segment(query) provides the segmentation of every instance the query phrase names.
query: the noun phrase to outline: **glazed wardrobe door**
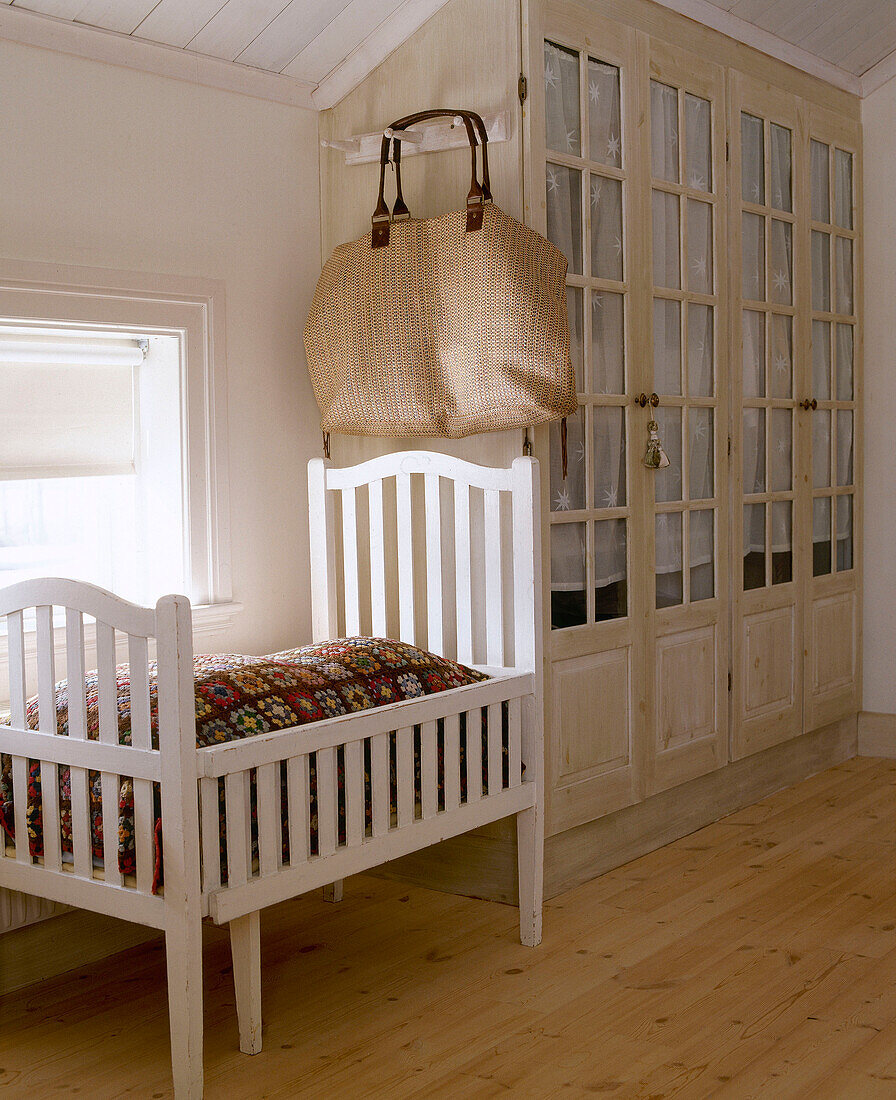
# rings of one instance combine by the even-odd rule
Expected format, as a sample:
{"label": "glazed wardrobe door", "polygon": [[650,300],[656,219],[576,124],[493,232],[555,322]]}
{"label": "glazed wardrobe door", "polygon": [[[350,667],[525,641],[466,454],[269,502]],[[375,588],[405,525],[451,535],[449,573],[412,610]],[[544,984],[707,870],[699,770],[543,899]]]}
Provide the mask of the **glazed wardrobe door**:
{"label": "glazed wardrobe door", "polygon": [[[648,734],[645,792],[648,796],[723,766],[728,758],[727,436],[725,134],[724,70],[682,50],[651,40],[643,101],[649,104],[648,125],[642,128],[650,185],[644,187],[644,224],[651,226],[650,263],[644,266],[651,300],[652,338],[652,392],[658,396],[658,407],[638,410],[635,419],[635,457],[647,482],[649,525],[647,536],[651,566],[648,623]],[[646,469],[642,462],[652,417],[669,462],[665,468]]]}
{"label": "glazed wardrobe door", "polygon": [[647,586],[642,509],[637,504],[636,456],[631,447],[633,427],[643,418],[631,398],[646,382],[636,374],[644,362],[643,335],[637,321],[645,305],[635,299],[633,275],[641,265],[633,182],[639,178],[635,32],[602,19],[599,33],[586,42],[581,19],[565,18],[559,7],[548,11],[532,52],[543,51],[542,88],[533,97],[532,145],[534,165],[543,165],[543,205],[532,203],[532,220],[569,258],[568,297],[572,352],[578,381],[579,409],[568,421],[568,477],[563,478],[559,425],[541,435],[542,462],[550,470],[543,486],[550,576],[545,602],[548,649],[546,684],[548,830],[559,832],[639,800],[644,722],[644,596]]}
{"label": "glazed wardrobe door", "polygon": [[798,551],[807,541],[804,470],[808,423],[796,400],[803,396],[808,318],[808,291],[804,260],[803,167],[798,100],[778,90],[733,72],[730,79],[729,130],[731,137],[730,191],[732,380],[732,476],[733,498],[731,574],[733,594],[732,675],[732,755],[736,760],[803,733],[802,707],[805,556]]}

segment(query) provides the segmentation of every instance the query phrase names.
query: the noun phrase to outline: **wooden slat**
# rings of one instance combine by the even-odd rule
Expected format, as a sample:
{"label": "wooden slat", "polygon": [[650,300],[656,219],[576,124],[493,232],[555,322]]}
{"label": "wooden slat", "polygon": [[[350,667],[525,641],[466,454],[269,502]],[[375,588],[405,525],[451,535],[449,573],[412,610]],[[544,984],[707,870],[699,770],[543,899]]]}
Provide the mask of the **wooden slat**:
{"label": "wooden slat", "polygon": [[441,524],[441,502],[440,479],[437,474],[425,474],[424,478],[427,593],[427,649],[440,654],[445,654],[445,644],[443,632],[443,610],[444,600],[442,570]]}
{"label": "wooden slat", "polygon": [[345,623],[345,636],[356,636],[360,634],[360,607],[356,505],[356,489],[346,489],[341,494],[343,549],[343,563]]}
{"label": "wooden slat", "polygon": [[502,703],[490,705],[487,714],[488,731],[487,735],[488,743],[488,792],[490,796],[499,792],[503,786]]}
{"label": "wooden slat", "polygon": [[522,704],[520,699],[514,699],[507,702],[508,714],[508,739],[509,787],[515,787],[521,783],[521,771],[522,767],[521,754],[521,746],[522,732],[521,728],[522,710]]}
{"label": "wooden slat", "polygon": [[485,561],[487,662],[491,665],[500,666],[504,665],[504,618],[501,515],[500,510],[500,492],[487,489],[484,494],[484,555]]}
{"label": "wooden slat", "polygon": [[460,804],[460,717],[457,713],[444,718],[444,803],[446,812],[457,808]]}
{"label": "wooden slat", "polygon": [[397,743],[397,824],[400,829],[413,823],[415,808],[414,773],[414,744],[413,727],[405,727],[396,731]]}
{"label": "wooden slat", "polygon": [[365,829],[365,802],[363,760],[363,742],[357,741],[346,745],[344,749],[345,760],[344,792],[346,816],[346,843],[350,846],[356,846],[362,842]]}
{"label": "wooden slat", "polygon": [[372,804],[372,832],[374,837],[382,836],[389,831],[391,819],[390,792],[389,733],[383,733],[371,738],[371,782]]}
{"label": "wooden slat", "polygon": [[482,723],[481,709],[477,709],[466,712],[466,749],[465,756],[467,787],[466,799],[468,804],[479,801],[482,796]]}
{"label": "wooden slat", "polygon": [[[56,694],[55,689],[55,640],[53,624],[53,606],[43,605],[36,608],[36,640],[38,675],[39,730],[49,736],[55,736],[57,729]],[[42,838],[44,865],[50,870],[60,870],[62,865],[59,802],[58,769],[54,763],[40,760]]]}
{"label": "wooden slat", "polygon": [[[146,637],[136,635],[128,635],[131,746],[139,749],[148,750],[152,747],[149,691],[148,644]],[[137,889],[146,893],[151,893],[154,871],[153,840],[153,788],[149,781],[134,778],[133,782],[134,798],[136,873]]]}
{"label": "wooden slat", "polygon": [[413,557],[411,483],[410,474],[401,472],[396,475],[396,496],[398,567],[399,623],[400,640],[412,644],[417,644],[415,624],[414,562]]}
{"label": "wooden slat", "polygon": [[221,883],[220,854],[221,850],[220,834],[219,783],[218,778],[208,778],[204,777],[199,780],[200,798],[200,820],[203,890],[206,894],[220,887]]}
{"label": "wooden slat", "polygon": [[225,798],[228,886],[238,886],[247,882],[250,869],[248,861],[248,850],[250,839],[250,825],[246,809],[249,796],[248,785],[248,772],[243,771],[229,775],[225,779]]}
{"label": "wooden slat", "polygon": [[[73,608],[66,608],[66,664],[68,711],[68,738],[83,741],[87,735],[86,698],[84,682],[85,672],[83,614]],[[87,768],[70,766],[70,800],[74,872],[81,877],[88,878],[92,877],[92,836],[88,785],[89,777]]]}
{"label": "wooden slat", "polygon": [[226,0],[193,0],[185,5],[182,0],[160,0],[138,26],[139,37],[177,47],[185,47],[203,27],[225,4]]}
{"label": "wooden slat", "polygon": [[368,500],[370,551],[370,576],[372,627],[372,634],[377,637],[384,637],[388,636],[387,617],[383,496],[383,484],[381,480],[375,480],[368,487]]}
{"label": "wooden slat", "polygon": [[279,764],[273,763],[260,766],[257,770],[257,801],[259,872],[262,876],[274,874],[278,871],[281,861],[281,829]]}
{"label": "wooden slat", "polygon": [[[104,622],[96,622],[96,629],[99,723],[99,741],[107,745],[119,745],[118,724],[117,691],[115,671],[115,632],[113,627]],[[119,790],[119,777],[117,773],[101,771],[101,781],[104,881],[120,887],[122,880],[118,859],[118,842],[119,820],[118,812]]]}
{"label": "wooden slat", "polygon": [[455,560],[456,582],[457,660],[468,664],[473,662],[472,612],[471,569],[470,510],[470,490],[468,485],[454,482],[455,506]]}
{"label": "wooden slat", "polygon": [[308,860],[309,852],[309,810],[310,806],[309,793],[308,760],[307,755],[290,758],[287,762],[287,801],[290,865],[295,866]]}
{"label": "wooden slat", "polygon": [[10,704],[11,724],[18,728],[25,728],[26,677],[25,673],[23,612],[17,611],[7,615]]}
{"label": "wooden slat", "polygon": [[437,773],[438,761],[437,722],[427,722],[421,726],[421,806],[423,819],[427,819],[435,815],[438,811],[438,777]]}
{"label": "wooden slat", "polygon": [[316,755],[317,773],[318,838],[318,851],[321,856],[332,854],[336,850],[338,838],[337,819],[337,790],[336,749],[332,747],[319,750]]}

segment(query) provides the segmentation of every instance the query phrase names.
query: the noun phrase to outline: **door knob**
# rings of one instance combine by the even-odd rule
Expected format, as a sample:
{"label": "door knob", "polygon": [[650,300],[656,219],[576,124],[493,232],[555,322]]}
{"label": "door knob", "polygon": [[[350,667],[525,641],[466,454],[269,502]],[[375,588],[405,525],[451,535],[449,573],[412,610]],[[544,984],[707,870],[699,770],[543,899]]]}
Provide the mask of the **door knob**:
{"label": "door knob", "polygon": [[635,404],[642,408],[648,407],[648,405],[655,408],[659,406],[660,402],[659,396],[655,392],[648,395],[642,392],[635,399]]}
{"label": "door knob", "polygon": [[799,403],[800,407],[806,411],[810,410],[815,411],[818,406],[817,398],[810,401],[807,397],[806,399]]}

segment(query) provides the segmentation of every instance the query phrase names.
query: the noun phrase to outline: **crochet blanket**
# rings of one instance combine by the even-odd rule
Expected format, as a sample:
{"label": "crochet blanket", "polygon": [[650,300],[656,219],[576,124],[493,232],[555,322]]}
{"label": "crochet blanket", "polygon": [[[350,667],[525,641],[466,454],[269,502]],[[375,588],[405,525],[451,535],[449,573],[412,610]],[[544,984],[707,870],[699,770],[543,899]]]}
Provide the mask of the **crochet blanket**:
{"label": "crochet blanket", "polygon": [[[233,654],[198,655],[193,658],[197,748],[228,742],[438,692],[488,679],[484,674],[405,643],[376,638],[352,638],[302,647],[262,657]],[[121,873],[132,874],[136,867],[132,781],[122,778],[119,787],[118,826],[118,860]],[[27,821],[31,856],[43,856],[43,832],[40,765],[29,763]],[[97,866],[103,859],[103,830],[100,774],[88,772],[93,858]],[[11,839],[15,837],[11,757],[0,754],[0,825]],[[116,667],[119,743],[130,744],[131,701],[129,665]],[[67,767],[59,766],[59,792],[62,852],[72,854],[70,771]],[[94,671],[85,677],[84,689],[87,712],[87,737],[99,739],[98,675]],[[56,724],[59,735],[68,735],[69,684],[64,680],[56,685]],[[152,747],[158,748],[158,694],[155,662],[149,668]],[[162,882],[162,846],[160,813],[156,791],[154,892]],[[311,846],[316,851],[316,774],[312,757],[311,776]],[[344,840],[344,814],[342,752],[338,752],[340,836]],[[27,728],[39,728],[39,704],[36,696],[26,703]],[[220,785],[221,811],[222,870],[226,873],[222,781]],[[256,844],[254,772],[252,788],[253,840]],[[365,765],[369,790],[369,749],[365,744]],[[284,856],[288,858],[288,839],[284,828]]]}

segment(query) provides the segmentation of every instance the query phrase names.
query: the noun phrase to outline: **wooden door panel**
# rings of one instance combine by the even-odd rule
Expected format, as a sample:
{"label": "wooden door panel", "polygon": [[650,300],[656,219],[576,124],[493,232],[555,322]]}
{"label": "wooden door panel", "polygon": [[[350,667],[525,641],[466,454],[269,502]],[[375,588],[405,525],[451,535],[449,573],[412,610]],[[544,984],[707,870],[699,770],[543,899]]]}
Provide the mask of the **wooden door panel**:
{"label": "wooden door panel", "polygon": [[757,718],[766,718],[793,707],[795,700],[795,659],[799,644],[795,634],[795,614],[792,604],[746,616],[744,622],[743,668],[744,698],[743,717],[746,721]]}
{"label": "wooden door panel", "polygon": [[558,663],[554,668],[553,699],[554,720],[559,733],[554,742],[554,774],[557,787],[564,788],[631,765],[631,676],[630,649],[623,649]]}
{"label": "wooden door panel", "polygon": [[657,643],[657,695],[656,752],[660,754],[717,734],[716,707],[716,684],[717,632],[715,624],[700,629],[660,638]]}

